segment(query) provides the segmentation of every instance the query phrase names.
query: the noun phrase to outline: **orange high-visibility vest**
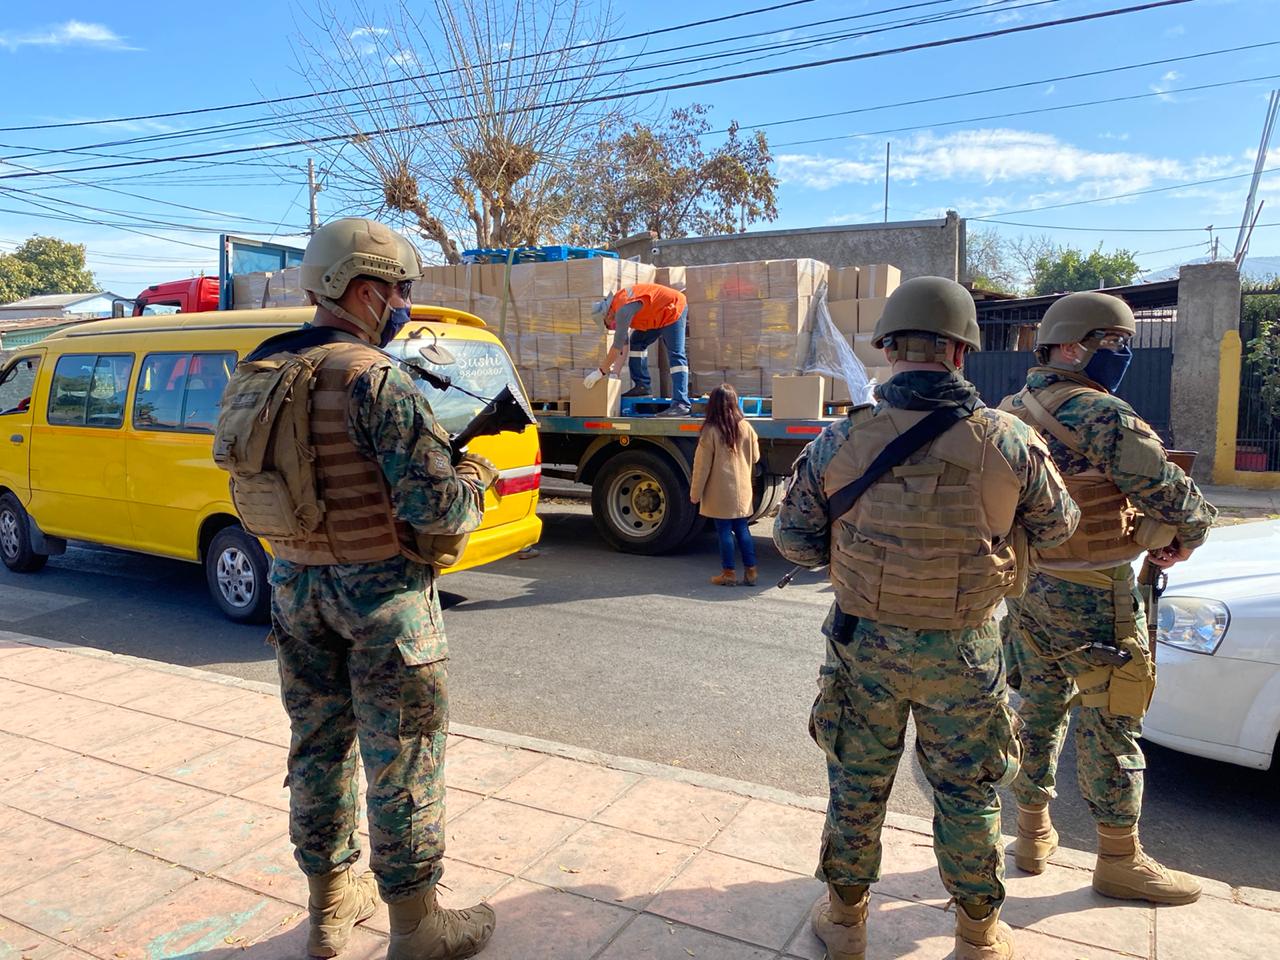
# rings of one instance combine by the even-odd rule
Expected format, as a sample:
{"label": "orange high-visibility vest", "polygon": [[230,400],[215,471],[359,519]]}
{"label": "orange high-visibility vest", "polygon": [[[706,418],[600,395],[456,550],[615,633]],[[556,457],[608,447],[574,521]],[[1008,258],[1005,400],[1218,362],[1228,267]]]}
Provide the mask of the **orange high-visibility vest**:
{"label": "orange high-visibility vest", "polygon": [[660,284],[637,283],[621,289],[615,294],[609,306],[609,315],[613,317],[622,306],[639,301],[644,305],[631,320],[630,328],[634,330],[649,330],[662,328],[675,323],[687,308],[687,300],[682,292]]}

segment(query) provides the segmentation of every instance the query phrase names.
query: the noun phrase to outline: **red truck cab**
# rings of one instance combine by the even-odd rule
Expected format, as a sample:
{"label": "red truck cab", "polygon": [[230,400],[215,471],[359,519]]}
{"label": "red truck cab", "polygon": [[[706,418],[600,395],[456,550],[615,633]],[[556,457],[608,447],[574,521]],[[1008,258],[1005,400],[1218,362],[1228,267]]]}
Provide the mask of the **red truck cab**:
{"label": "red truck cab", "polygon": [[213,311],[219,309],[220,282],[216,277],[201,276],[184,280],[179,280],[150,285],[135,298],[132,315],[137,316],[161,312],[196,312]]}

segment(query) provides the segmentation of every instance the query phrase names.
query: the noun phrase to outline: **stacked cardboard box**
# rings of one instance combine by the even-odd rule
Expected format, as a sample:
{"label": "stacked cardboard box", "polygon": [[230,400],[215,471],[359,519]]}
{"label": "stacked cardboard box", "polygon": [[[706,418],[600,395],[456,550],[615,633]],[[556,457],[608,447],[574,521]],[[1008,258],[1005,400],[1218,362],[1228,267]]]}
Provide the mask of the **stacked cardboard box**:
{"label": "stacked cardboard box", "polygon": [[534,401],[568,401],[571,385],[605,360],[610,339],[591,315],[594,304],[625,285],[654,281],[655,266],[610,258],[591,259],[511,265],[485,265],[480,264],[428,267],[414,288],[414,301],[459,309],[480,316],[494,333],[501,333],[528,393]]}
{"label": "stacked cardboard box", "polygon": [[690,395],[704,394],[722,382],[731,383],[741,395],[771,396],[773,374],[795,372],[816,289],[827,277],[827,265],[813,259],[791,259],[686,267],[684,271],[685,293],[689,301],[688,350],[691,372]]}
{"label": "stacked cardboard box", "polygon": [[[878,265],[832,268],[829,274],[827,307],[835,326],[851,345],[857,358],[867,369],[868,375],[882,382],[889,376],[883,353],[871,345],[873,331],[883,311],[887,298],[900,283],[900,270],[890,265]],[[842,385],[836,384],[829,387],[829,396],[836,402],[848,401]]]}

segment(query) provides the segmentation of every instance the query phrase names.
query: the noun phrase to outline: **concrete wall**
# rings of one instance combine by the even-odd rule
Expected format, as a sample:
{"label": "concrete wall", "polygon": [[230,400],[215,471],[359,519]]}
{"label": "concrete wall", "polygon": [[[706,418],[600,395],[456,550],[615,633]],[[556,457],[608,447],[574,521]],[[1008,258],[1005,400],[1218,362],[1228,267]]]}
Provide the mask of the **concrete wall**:
{"label": "concrete wall", "polygon": [[1218,404],[1220,345],[1225,333],[1239,330],[1241,299],[1240,277],[1232,261],[1182,266],[1180,271],[1175,345],[1171,387],[1171,421],[1174,440],[1177,448],[1200,451],[1194,470],[1195,479],[1207,482],[1212,476],[1219,429]]}
{"label": "concrete wall", "polygon": [[655,240],[644,234],[629,238],[613,247],[624,257],[632,257],[661,266],[699,265],[757,260],[807,257],[821,260],[834,267],[886,263],[899,267],[904,279],[928,274],[956,279],[965,278],[965,221],[949,211],[946,219],[755,232],[710,237]]}

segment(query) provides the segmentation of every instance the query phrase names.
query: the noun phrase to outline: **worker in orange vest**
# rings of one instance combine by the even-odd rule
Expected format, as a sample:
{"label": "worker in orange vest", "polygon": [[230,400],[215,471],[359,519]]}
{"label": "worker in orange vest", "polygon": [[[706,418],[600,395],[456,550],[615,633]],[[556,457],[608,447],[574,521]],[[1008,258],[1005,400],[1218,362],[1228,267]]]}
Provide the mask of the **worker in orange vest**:
{"label": "worker in orange vest", "polygon": [[627,356],[633,387],[623,396],[636,397],[651,397],[651,379],[644,351],[660,338],[668,349],[672,387],[672,404],[657,415],[668,417],[688,416],[691,410],[688,392],[689,373],[686,352],[687,300],[681,291],[659,284],[638,283],[623,288],[597,302],[593,308],[593,317],[614,334],[605,364],[585,377],[584,381],[589,387],[618,368],[622,359]]}

